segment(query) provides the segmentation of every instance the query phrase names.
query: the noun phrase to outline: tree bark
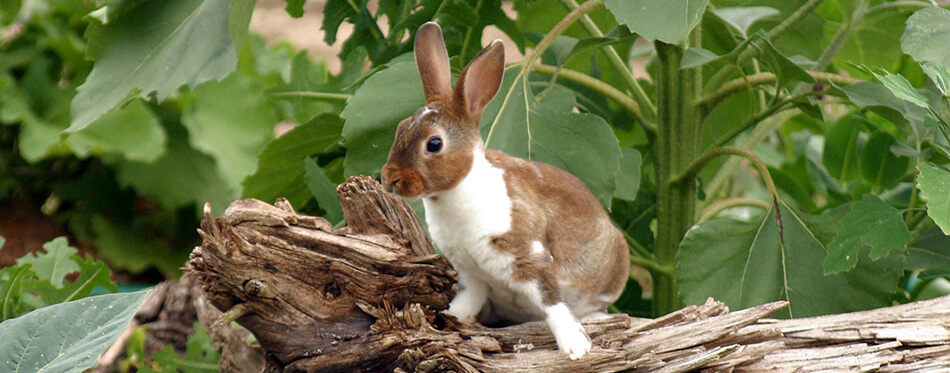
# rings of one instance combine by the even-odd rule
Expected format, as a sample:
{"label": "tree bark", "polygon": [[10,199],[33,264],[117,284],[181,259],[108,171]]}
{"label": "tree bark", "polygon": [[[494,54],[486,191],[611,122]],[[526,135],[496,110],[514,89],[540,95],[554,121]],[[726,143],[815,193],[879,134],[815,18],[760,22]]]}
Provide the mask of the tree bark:
{"label": "tree bark", "polygon": [[[262,354],[268,372],[384,371],[537,372],[641,371],[676,372],[700,370],[719,371],[873,370],[912,371],[950,369],[950,297],[858,313],[792,320],[770,320],[764,318],[786,306],[785,302],[775,302],[730,313],[725,305],[711,299],[702,305],[688,307],[653,321],[616,315],[606,319],[582,321],[595,346],[592,352],[579,360],[571,360],[558,351],[553,337],[543,321],[500,328],[463,324],[441,313],[455,294],[456,272],[435,252],[414,212],[400,199],[384,191],[369,177],[354,177],[338,187],[347,226],[337,230],[321,218],[298,215],[285,200],[272,205],[251,199],[234,202],[220,218],[214,218],[206,205],[200,231],[204,244],[194,250],[187,269],[195,276],[205,298],[225,313],[210,331],[214,337],[233,319],[255,335],[258,347],[215,339],[221,349],[245,348],[236,354]],[[234,371],[235,365],[222,366],[222,371]],[[242,371],[260,370],[244,364]]]}

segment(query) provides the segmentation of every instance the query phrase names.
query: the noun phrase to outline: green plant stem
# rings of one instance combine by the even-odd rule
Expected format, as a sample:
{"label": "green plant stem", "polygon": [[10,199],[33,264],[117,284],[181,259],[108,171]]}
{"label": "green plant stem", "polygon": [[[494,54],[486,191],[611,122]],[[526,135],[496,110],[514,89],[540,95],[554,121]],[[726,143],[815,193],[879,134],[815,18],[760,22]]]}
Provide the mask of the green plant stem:
{"label": "green plant stem", "polygon": [[[767,32],[768,39],[775,40],[781,36],[821,4],[825,0],[809,0],[787,18],[774,28]],[[735,66],[742,66],[752,58],[754,57],[758,48],[747,48],[739,55],[736,65],[729,65],[725,66],[714,74],[707,83],[707,87],[718,87],[735,73]]]}
{"label": "green plant stem", "polygon": [[755,166],[762,175],[762,177],[773,199],[778,199],[777,190],[765,164],[752,151],[736,147],[717,147],[710,150],[700,156],[693,162],[689,166],[684,172],[668,180],[672,184],[694,184],[695,178],[704,167],[711,161],[719,156],[728,155],[735,155],[744,157],[752,161]]}
{"label": "green plant stem", "polygon": [[810,70],[815,71],[823,71],[829,66],[834,56],[840,51],[852,30],[850,20],[842,25],[842,27],[837,30],[827,48],[821,54],[816,62],[816,65]]}
{"label": "green plant stem", "polygon": [[745,122],[733,128],[709,145],[709,149],[725,145],[747,129],[752,127],[771,116],[782,111],[796,107],[795,101],[802,98],[823,93],[819,91],[809,91],[802,94],[789,97],[774,102],[754,115]]}
{"label": "green plant stem", "polygon": [[541,64],[535,64],[534,71],[545,74],[550,74],[584,86],[597,92],[612,100],[634,116],[646,132],[651,134],[655,134],[657,130],[654,123],[646,121],[638,104],[628,96],[619,90],[600,80],[579,72],[561,67],[561,68],[549,65]]}
{"label": "green plant stem", "polygon": [[652,273],[662,273],[668,276],[672,276],[675,271],[671,268],[662,266],[653,261],[638,256],[630,255],[630,263],[648,270]]}
{"label": "green plant stem", "polygon": [[314,92],[302,91],[296,92],[280,92],[270,93],[270,95],[278,97],[301,98],[305,98],[321,100],[342,101],[346,101],[353,96],[349,94],[335,93]]}
{"label": "green plant stem", "polygon": [[[701,68],[681,69],[680,64],[684,51],[682,46],[672,45],[657,41],[654,45],[657,53],[656,93],[657,103],[657,134],[654,144],[655,168],[657,191],[657,224],[655,252],[658,265],[675,268],[677,247],[687,231],[695,223],[696,183],[670,183],[671,179],[688,168],[695,158],[698,152],[701,127],[699,107],[693,103],[700,95],[702,80]],[[682,306],[674,276],[654,272],[654,315],[659,316],[677,310]],[[700,47],[701,39],[699,26],[690,35],[689,45]]]}
{"label": "green plant stem", "polygon": [[[599,48],[605,56],[608,62],[616,71],[620,76],[622,81],[625,86],[632,94],[634,99],[643,110],[645,118],[652,121],[656,118],[657,110],[641,86],[634,77],[627,62],[623,60],[612,46],[603,46]],[[586,14],[581,18],[580,23],[587,33],[593,37],[602,37],[603,33],[593,21]],[[572,11],[580,6],[576,0],[559,0],[565,8]]]}
{"label": "green plant stem", "polygon": [[[705,111],[709,112],[720,102],[727,97],[749,87],[753,87],[768,84],[774,84],[777,80],[777,76],[773,73],[769,72],[748,75],[742,78],[737,78],[724,83],[714,92],[703,97],[698,100],[698,104],[703,106]],[[859,79],[831,73],[812,71],[807,72],[817,81],[824,84],[849,85],[864,81]]]}
{"label": "green plant stem", "polygon": [[915,1],[894,1],[880,4],[876,6],[869,8],[865,13],[866,17],[877,13],[900,8],[923,8],[932,7],[935,5],[929,2]]}
{"label": "green plant stem", "polygon": [[640,256],[649,260],[654,261],[656,260],[655,256],[651,253],[635,239],[627,232],[621,228],[620,230],[628,243],[636,252]]}
{"label": "green plant stem", "polygon": [[527,55],[522,64],[526,67],[531,66],[537,58],[539,58],[555,39],[559,36],[571,25],[587,13],[605,5],[600,1],[590,1],[573,9],[547,33],[543,39],[538,43],[533,51]]}
{"label": "green plant stem", "polygon": [[[764,119],[759,125],[754,127],[740,147],[746,149],[751,149],[760,143],[780,126],[783,120],[779,117],[789,117],[801,111],[796,109],[792,109],[781,114],[777,114]],[[727,182],[738,165],[738,159],[730,159],[722,165],[711,180],[706,186],[705,193],[708,196],[702,206],[707,206],[715,200],[716,196],[720,196],[720,190]]]}
{"label": "green plant stem", "polygon": [[[463,39],[462,47],[459,56],[462,63],[466,63],[466,52],[471,42],[472,37],[474,29],[474,26],[468,28]],[[480,14],[480,11],[483,4],[483,0],[478,0],[476,4],[475,9],[476,14]],[[441,3],[440,8],[448,2]]]}
{"label": "green plant stem", "polygon": [[749,198],[730,198],[717,201],[711,204],[702,211],[698,219],[698,223],[709,219],[715,216],[720,212],[727,209],[735,207],[744,206],[757,207],[766,210],[770,207],[767,203],[757,199]]}

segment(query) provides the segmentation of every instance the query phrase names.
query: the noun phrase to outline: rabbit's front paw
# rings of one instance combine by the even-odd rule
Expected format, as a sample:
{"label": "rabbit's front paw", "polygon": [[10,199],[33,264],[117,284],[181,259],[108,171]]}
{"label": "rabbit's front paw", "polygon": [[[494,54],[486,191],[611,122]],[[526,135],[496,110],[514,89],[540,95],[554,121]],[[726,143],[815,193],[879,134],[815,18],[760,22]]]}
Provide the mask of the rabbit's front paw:
{"label": "rabbit's front paw", "polygon": [[591,351],[592,345],[590,340],[584,331],[583,327],[573,316],[564,303],[560,303],[549,307],[545,310],[547,314],[547,321],[555,337],[559,349],[566,354],[573,360],[579,359],[586,354]]}
{"label": "rabbit's front paw", "polygon": [[477,319],[478,315],[487,300],[488,294],[488,290],[487,285],[479,281],[470,279],[460,274],[460,278],[463,279],[463,290],[458,293],[449,304],[449,309],[444,312],[455,317],[464,323],[474,323]]}
{"label": "rabbit's front paw", "polygon": [[583,331],[583,330],[579,323],[577,328],[572,328],[555,332],[555,336],[560,350],[569,356],[573,360],[579,359],[586,354],[589,353],[592,347],[592,343]]}

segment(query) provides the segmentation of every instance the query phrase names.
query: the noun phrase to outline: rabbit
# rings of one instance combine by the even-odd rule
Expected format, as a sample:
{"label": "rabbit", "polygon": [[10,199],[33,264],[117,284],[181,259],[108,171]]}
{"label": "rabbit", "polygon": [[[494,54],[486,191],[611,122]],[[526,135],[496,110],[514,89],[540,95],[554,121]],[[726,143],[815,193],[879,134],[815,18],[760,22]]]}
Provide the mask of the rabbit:
{"label": "rabbit", "polygon": [[584,316],[605,316],[606,308],[620,296],[629,275],[629,251],[624,237],[598,201],[578,178],[551,165],[514,157],[499,151],[486,149],[478,129],[483,110],[499,90],[504,71],[503,41],[497,39],[470,60],[452,90],[449,61],[440,26],[431,21],[420,27],[416,35],[414,52],[427,104],[398,124],[394,142],[381,173],[383,188],[405,199],[422,199],[431,237],[458,273],[460,290],[450,303],[447,313],[466,323],[489,320],[515,322],[545,320],[552,331],[560,350],[574,360],[588,353],[593,345],[577,318]]}

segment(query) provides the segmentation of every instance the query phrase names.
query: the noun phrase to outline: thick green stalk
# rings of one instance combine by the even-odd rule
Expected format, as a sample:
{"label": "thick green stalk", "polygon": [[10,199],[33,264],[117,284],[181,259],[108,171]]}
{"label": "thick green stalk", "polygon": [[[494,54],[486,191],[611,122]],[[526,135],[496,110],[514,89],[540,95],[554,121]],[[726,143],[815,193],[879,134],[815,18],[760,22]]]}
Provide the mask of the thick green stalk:
{"label": "thick green stalk", "polygon": [[[657,41],[655,44],[658,58],[656,82],[657,112],[657,136],[655,140],[656,176],[658,211],[656,250],[656,261],[661,267],[675,268],[677,248],[685,233],[695,223],[696,183],[675,183],[670,181],[688,169],[697,156],[701,131],[699,106],[695,104],[701,93],[702,77],[700,68],[681,69],[680,64],[684,51],[682,46],[672,45]],[[654,272],[654,314],[658,316],[677,310],[682,306],[674,276]],[[700,35],[698,27],[690,36],[690,46],[700,46]]]}

